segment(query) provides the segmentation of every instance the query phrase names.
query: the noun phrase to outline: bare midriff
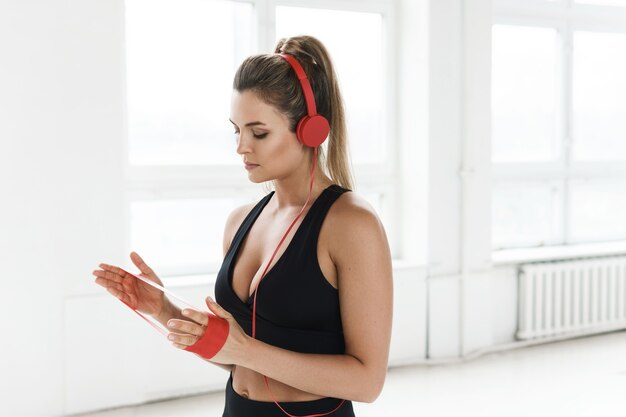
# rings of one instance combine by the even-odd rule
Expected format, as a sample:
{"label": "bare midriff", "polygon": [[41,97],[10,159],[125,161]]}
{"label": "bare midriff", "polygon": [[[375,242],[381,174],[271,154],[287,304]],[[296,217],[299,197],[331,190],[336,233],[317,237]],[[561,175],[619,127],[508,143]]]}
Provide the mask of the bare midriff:
{"label": "bare midriff", "polygon": [[270,394],[265,384],[263,375],[245,367],[237,366],[233,366],[232,374],[233,376],[233,388],[237,394],[247,399],[258,401],[273,402],[275,400],[279,402],[285,402],[308,401],[316,400],[324,397],[303,391],[269,378],[268,381],[273,397]]}

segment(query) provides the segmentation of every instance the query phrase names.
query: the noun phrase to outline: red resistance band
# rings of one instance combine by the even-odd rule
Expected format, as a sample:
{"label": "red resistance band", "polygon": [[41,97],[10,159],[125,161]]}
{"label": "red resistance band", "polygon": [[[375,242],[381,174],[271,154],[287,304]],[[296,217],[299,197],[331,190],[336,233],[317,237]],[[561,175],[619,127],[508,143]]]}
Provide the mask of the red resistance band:
{"label": "red resistance band", "polygon": [[[208,322],[204,334],[193,344],[183,349],[196,354],[206,359],[211,359],[221,350],[227,339],[229,332],[229,325],[228,321],[208,312],[204,312],[208,315]],[[146,283],[172,296],[198,311],[202,311],[163,287],[142,277],[130,273],[126,270],[125,272]],[[168,333],[150,320],[149,320],[141,313],[124,301],[120,300],[150,324],[162,334],[167,337]]]}
{"label": "red resistance band", "polygon": [[[209,319],[207,327],[204,333],[196,343],[184,349],[192,352],[206,359],[210,359],[218,353],[226,342],[229,332],[229,326],[228,321],[210,313],[207,313]],[[256,311],[257,297],[261,283],[278,250],[295,223],[302,214],[310,199],[313,185],[315,169],[317,157],[317,145],[314,149],[313,162],[308,198],[299,213],[293,221],[280,241],[265,268],[257,286],[254,297],[252,321],[252,338],[256,338]],[[345,400],[342,400],[338,406],[333,410],[329,412],[321,414],[313,414],[301,416],[289,414],[276,400],[271,391],[267,377],[264,375],[265,384],[273,400],[280,409],[289,417],[321,417],[334,413],[344,404]],[[201,311],[184,300],[157,284],[153,282],[136,275],[128,273],[131,275],[154,287],[159,289],[181,301],[195,309]],[[128,304],[123,302],[166,337],[167,333]]]}

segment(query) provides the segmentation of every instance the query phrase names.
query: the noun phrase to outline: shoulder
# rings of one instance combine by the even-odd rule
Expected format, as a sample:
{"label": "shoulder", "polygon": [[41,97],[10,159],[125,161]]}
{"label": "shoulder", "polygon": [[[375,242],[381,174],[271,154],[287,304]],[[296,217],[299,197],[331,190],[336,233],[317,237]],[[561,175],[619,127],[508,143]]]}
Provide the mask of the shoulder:
{"label": "shoulder", "polygon": [[355,227],[362,228],[382,227],[382,224],[375,210],[369,202],[361,195],[352,191],[342,193],[329,209],[328,216],[328,221],[331,222],[341,230],[350,229]]}
{"label": "shoulder", "polygon": [[223,238],[223,255],[225,256],[228,250],[237,231],[247,216],[258,203],[258,201],[245,204],[237,207],[231,211],[226,220],[224,229]]}
{"label": "shoulder", "polygon": [[331,234],[329,252],[334,261],[340,261],[348,258],[357,246],[365,246],[383,248],[388,245],[384,227],[378,215],[373,207],[364,197],[357,193],[350,191],[342,194],[333,204],[329,210],[325,221]]}

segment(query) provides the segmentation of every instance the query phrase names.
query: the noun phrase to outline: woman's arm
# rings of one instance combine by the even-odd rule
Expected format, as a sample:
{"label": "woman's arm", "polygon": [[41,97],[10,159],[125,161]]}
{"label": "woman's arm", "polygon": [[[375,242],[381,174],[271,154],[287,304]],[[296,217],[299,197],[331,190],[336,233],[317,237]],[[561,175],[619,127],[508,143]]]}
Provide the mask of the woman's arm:
{"label": "woman's arm", "polygon": [[340,398],[361,402],[373,402],[378,396],[382,388],[382,384],[375,383],[372,373],[359,359],[349,355],[305,354],[282,349],[257,340],[250,338],[244,358],[237,365],[248,368],[300,390],[322,396]]}
{"label": "woman's arm", "polygon": [[364,200],[347,192],[335,202],[327,216],[328,226],[332,233],[329,251],[338,271],[338,286],[346,349],[345,355],[306,354],[294,352],[273,346],[254,339],[248,338],[236,363],[301,390],[319,395],[347,399],[362,402],[373,402],[380,394],[386,377],[392,321],[392,272],[390,251],[384,229],[375,213]]}

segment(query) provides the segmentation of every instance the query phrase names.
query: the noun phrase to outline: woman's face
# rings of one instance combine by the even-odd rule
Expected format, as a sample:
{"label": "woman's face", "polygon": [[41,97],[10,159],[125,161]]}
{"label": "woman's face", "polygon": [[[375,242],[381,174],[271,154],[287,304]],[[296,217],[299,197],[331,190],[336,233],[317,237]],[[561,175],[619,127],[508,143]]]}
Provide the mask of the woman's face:
{"label": "woman's face", "polygon": [[274,107],[260,100],[254,92],[248,90],[243,92],[233,91],[230,118],[235,131],[237,147],[237,153],[241,155],[244,163],[253,164],[248,170],[248,176],[251,181],[256,183],[273,180],[279,180],[287,177],[307,166],[307,154],[304,146],[299,143],[294,132],[289,131],[289,120]]}

